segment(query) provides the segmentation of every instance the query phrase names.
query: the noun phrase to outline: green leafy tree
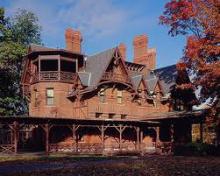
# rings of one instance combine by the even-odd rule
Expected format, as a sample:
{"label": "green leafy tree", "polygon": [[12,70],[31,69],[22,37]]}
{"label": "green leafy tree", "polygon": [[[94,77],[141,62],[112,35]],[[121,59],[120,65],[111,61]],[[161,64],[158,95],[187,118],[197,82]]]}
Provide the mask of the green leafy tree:
{"label": "green leafy tree", "polygon": [[20,10],[11,18],[5,17],[4,9],[0,7],[0,76],[0,115],[19,115],[27,113],[27,108],[25,100],[22,98],[22,94],[20,88],[20,80],[22,68],[22,59],[25,54],[27,54],[27,48],[30,43],[40,44],[41,40],[40,36],[41,28],[38,23],[38,18],[31,12],[24,10]]}

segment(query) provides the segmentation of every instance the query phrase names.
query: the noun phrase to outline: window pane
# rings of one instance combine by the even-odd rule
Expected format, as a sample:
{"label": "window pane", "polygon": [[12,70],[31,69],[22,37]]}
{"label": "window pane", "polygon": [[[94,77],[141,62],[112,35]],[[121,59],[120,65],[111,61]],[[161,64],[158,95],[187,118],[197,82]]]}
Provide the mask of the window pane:
{"label": "window pane", "polygon": [[120,90],[117,91],[117,96],[120,97],[122,97],[122,91]]}
{"label": "window pane", "polygon": [[117,103],[121,103],[120,104],[122,103],[122,98],[121,97],[117,97]]}
{"label": "window pane", "polygon": [[54,90],[52,89],[47,89],[47,97],[54,97]]}
{"label": "window pane", "polygon": [[105,102],[105,96],[101,95],[100,97],[100,101],[103,102]]}
{"label": "window pane", "polygon": [[106,89],[102,88],[100,90],[100,95],[105,95],[105,90]]}
{"label": "window pane", "polygon": [[117,103],[120,103],[121,105],[122,101],[122,90],[117,90]]}
{"label": "window pane", "polygon": [[100,102],[104,103],[105,101],[105,89],[103,88],[101,88],[98,94],[100,101]]}
{"label": "window pane", "polygon": [[54,98],[49,98],[48,96],[47,101],[47,105],[53,105],[54,103]]}

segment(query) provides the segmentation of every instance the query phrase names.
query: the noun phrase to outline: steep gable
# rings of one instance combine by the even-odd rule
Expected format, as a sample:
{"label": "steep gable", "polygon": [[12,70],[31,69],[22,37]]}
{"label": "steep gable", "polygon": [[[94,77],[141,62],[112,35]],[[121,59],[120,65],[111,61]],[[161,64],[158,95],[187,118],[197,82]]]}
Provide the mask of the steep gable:
{"label": "steep gable", "polygon": [[91,73],[90,78],[90,83],[88,87],[92,88],[96,88],[103,80],[108,79],[111,81],[115,81],[113,79],[117,82],[123,81],[127,83],[132,85],[130,78],[125,66],[124,60],[122,59],[118,49],[117,47],[105,51],[95,55],[87,57],[86,66],[85,72],[90,73]]}
{"label": "steep gable", "polygon": [[177,72],[176,65],[173,65],[165,67],[158,69],[157,69],[154,71],[157,76],[159,79],[160,84],[163,94],[165,95],[169,93],[170,93],[170,92],[172,88],[176,83],[177,76]]}
{"label": "steep gable", "polygon": [[90,82],[89,86],[92,87],[96,87],[96,86],[100,80],[102,76],[102,75],[106,69],[110,62],[113,56],[115,49],[116,48],[112,48],[112,49],[107,50],[92,56],[90,56],[87,58],[85,71],[89,73],[91,73]]}
{"label": "steep gable", "polygon": [[110,63],[105,71],[102,76],[101,81],[109,80],[109,81],[125,83],[126,84],[131,84],[131,81],[128,73],[125,66],[124,61],[125,60],[122,60],[121,56],[118,49],[116,47],[116,49]]}

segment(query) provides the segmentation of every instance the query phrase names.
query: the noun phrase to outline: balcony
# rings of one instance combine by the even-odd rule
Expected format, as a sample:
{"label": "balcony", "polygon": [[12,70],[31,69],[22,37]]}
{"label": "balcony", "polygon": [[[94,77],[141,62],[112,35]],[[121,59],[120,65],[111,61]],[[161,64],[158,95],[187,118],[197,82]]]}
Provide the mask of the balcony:
{"label": "balcony", "polygon": [[103,80],[111,81],[116,82],[130,83],[131,82],[129,78],[127,77],[125,76],[127,75],[117,74],[116,74],[112,72],[107,72],[103,74],[102,79]]}
{"label": "balcony", "polygon": [[57,81],[69,83],[74,83],[76,81],[77,77],[77,73],[58,71],[41,71],[39,74],[39,72],[34,75],[32,81],[32,83],[41,82],[50,82]]}

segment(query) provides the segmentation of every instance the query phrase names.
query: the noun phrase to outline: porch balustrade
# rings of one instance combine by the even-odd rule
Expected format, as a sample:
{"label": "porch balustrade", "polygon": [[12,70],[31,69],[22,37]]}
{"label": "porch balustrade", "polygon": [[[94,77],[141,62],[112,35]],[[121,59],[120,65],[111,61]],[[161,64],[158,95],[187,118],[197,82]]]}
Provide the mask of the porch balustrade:
{"label": "porch balustrade", "polygon": [[39,72],[33,75],[32,83],[33,81],[33,83],[41,81],[55,81],[68,82],[72,83],[76,80],[77,76],[77,73],[66,72],[60,71],[42,71],[40,72]]}

